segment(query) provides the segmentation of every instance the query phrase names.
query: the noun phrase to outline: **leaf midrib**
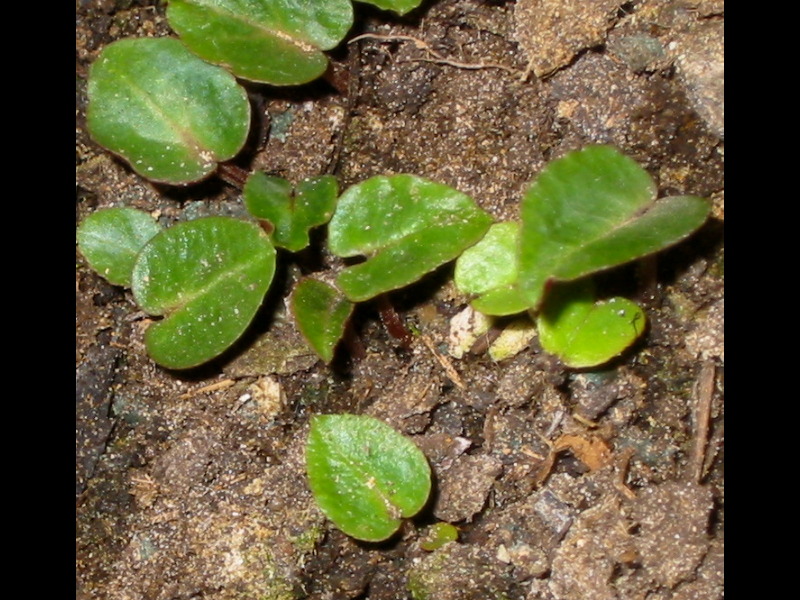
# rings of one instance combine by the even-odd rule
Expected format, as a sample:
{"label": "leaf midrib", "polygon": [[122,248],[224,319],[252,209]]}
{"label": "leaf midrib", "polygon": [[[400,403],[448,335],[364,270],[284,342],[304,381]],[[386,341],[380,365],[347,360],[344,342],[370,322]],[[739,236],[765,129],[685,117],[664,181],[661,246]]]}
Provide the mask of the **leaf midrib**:
{"label": "leaf midrib", "polygon": [[302,52],[308,54],[314,54],[322,51],[318,48],[305,40],[295,37],[279,29],[275,29],[268,26],[263,23],[245,17],[239,13],[230,11],[218,6],[201,5],[210,12],[233,19],[250,26],[257,30],[289,43],[295,46]]}
{"label": "leaf midrib", "polygon": [[[179,126],[177,122],[164,112],[159,104],[153,100],[153,94],[140,86],[127,73],[111,68],[108,70],[113,73],[125,82],[150,109],[161,118],[162,121],[176,134],[177,138],[184,142],[184,146],[193,152],[198,160],[202,158],[201,154],[205,151],[211,152],[211,150],[203,145],[195,136],[191,134],[190,130]],[[212,153],[216,158],[216,153]]]}
{"label": "leaf midrib", "polygon": [[623,221],[617,224],[610,229],[605,230],[602,234],[588,240],[584,240],[578,245],[568,247],[567,252],[559,248],[559,245],[551,235],[546,238],[548,245],[556,250],[552,255],[556,260],[550,263],[551,266],[547,269],[538,271],[539,287],[544,286],[549,279],[558,279],[558,273],[563,265],[571,261],[573,257],[577,255],[588,246],[602,240],[610,237],[619,230],[636,221],[646,214],[656,204],[657,199],[653,198],[647,204],[637,208],[632,214]]}
{"label": "leaf midrib", "polygon": [[[377,477],[366,470],[367,463],[361,461],[341,452],[337,452],[335,448],[329,448],[330,454],[336,457],[341,464],[345,464],[360,476],[363,487],[371,491],[375,491],[387,507],[387,517],[393,520],[397,519],[391,515],[391,511],[388,507],[391,506],[402,515],[405,513],[404,509],[392,500],[392,496],[388,490],[384,489],[382,480]],[[375,485],[371,488],[366,484],[371,479],[375,481]]]}
{"label": "leaf midrib", "polygon": [[241,274],[247,269],[259,263],[258,254],[251,261],[243,260],[235,264],[233,268],[223,270],[219,272],[204,285],[194,290],[189,294],[179,295],[179,301],[165,307],[163,314],[167,317],[179,312],[195,301],[208,295],[213,293],[214,288],[220,286],[225,282]]}

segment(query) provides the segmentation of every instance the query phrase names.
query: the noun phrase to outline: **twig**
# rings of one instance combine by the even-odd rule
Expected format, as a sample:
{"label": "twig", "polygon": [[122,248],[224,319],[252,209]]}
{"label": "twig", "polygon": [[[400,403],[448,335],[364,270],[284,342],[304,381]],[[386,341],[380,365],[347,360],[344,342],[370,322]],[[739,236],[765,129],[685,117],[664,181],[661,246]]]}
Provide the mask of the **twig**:
{"label": "twig", "polygon": [[248,171],[230,163],[220,163],[218,166],[217,175],[224,181],[233,187],[239,190],[243,189],[248,177]]}
{"label": "twig", "polygon": [[445,58],[421,58],[417,59],[410,59],[406,62],[427,62],[446,65],[468,70],[475,70],[491,68],[501,69],[512,74],[517,74],[518,71],[508,66],[497,63],[466,63]]}
{"label": "twig", "polygon": [[536,474],[533,479],[533,486],[536,488],[540,487],[548,477],[553,469],[558,451],[554,448],[554,444],[545,436],[538,431],[534,431],[537,435],[548,447],[548,453],[545,457],[543,462],[539,464]]}
{"label": "twig", "polygon": [[525,68],[520,76],[520,81],[524,83],[528,80],[530,76],[533,71],[535,58],[531,58],[528,62]]}
{"label": "twig", "polygon": [[347,43],[352,43],[364,39],[369,39],[388,42],[409,41],[413,43],[417,48],[430,54],[432,58],[425,58],[411,59],[403,62],[428,62],[446,65],[458,68],[472,70],[491,68],[501,69],[512,74],[519,74],[519,71],[511,67],[498,63],[469,63],[453,60],[444,56],[433,49],[427,42],[411,36],[403,35],[384,35],[372,34],[366,33],[353,38]]}
{"label": "twig", "polygon": [[434,356],[443,368],[448,378],[458,387],[462,390],[465,390],[466,388],[458,373],[448,359],[436,350],[431,340],[425,335],[423,333],[420,337],[425,345]]}
{"label": "twig", "polygon": [[202,393],[217,391],[222,389],[226,389],[236,382],[232,379],[226,379],[202,387],[192,391],[183,394],[179,396],[179,399],[187,399]]}
{"label": "twig", "polygon": [[703,468],[705,461],[711,410],[715,382],[716,368],[712,360],[707,360],[702,364],[696,388],[696,398],[694,418],[695,437],[691,460],[692,474],[695,482],[700,483],[704,475]]}
{"label": "twig", "polygon": [[627,485],[626,480],[630,465],[630,461],[636,451],[630,447],[621,451],[616,458],[616,478],[614,484],[617,489],[627,498],[632,500],[637,497],[635,492]]}
{"label": "twig", "polygon": [[478,337],[476,341],[472,345],[469,350],[470,353],[476,355],[481,355],[487,352],[492,343],[502,334],[503,330],[496,327],[491,327],[486,333]]}

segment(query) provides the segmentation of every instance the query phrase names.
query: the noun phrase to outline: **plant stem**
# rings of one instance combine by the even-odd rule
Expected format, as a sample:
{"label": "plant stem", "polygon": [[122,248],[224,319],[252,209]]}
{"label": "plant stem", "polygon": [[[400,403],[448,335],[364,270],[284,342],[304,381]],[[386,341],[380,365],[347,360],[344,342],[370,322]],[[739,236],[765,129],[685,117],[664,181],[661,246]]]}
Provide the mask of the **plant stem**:
{"label": "plant stem", "polygon": [[249,175],[249,173],[244,169],[230,163],[220,163],[217,172],[218,176],[224,181],[230,185],[240,190],[243,189]]}
{"label": "plant stem", "polygon": [[408,350],[413,339],[412,335],[405,326],[388,298],[385,294],[382,294],[376,299],[381,320],[389,334],[393,337],[401,341],[402,345]]}

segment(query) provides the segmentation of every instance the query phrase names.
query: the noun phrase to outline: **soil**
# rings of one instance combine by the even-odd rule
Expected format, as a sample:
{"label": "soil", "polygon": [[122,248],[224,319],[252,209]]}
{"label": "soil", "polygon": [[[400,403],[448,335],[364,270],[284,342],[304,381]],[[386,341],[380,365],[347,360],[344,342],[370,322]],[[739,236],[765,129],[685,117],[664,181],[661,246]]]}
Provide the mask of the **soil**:
{"label": "soil", "polygon": [[[724,219],[723,0],[517,0],[432,0],[403,18],[358,4],[350,39],[333,52],[330,78],[287,90],[249,84],[255,115],[252,139],[236,164],[291,179],[335,172],[343,188],[377,174],[414,173],[465,191],[498,220],[516,218],[524,188],[549,160],[591,143],[613,143],[651,172],[662,195],[689,193],[713,199],[713,215],[700,231],[673,249],[597,278],[604,292],[633,297],[646,308],[649,328],[638,345],[599,371],[570,371],[527,338],[518,355],[496,362],[480,347],[462,355],[450,345],[451,321],[469,302],[451,286],[451,265],[389,298],[400,317],[416,334],[409,345],[389,335],[372,304],[358,308],[352,340],[329,366],[316,359],[298,334],[283,302],[299,274],[338,268],[340,263],[320,250],[282,257],[282,271],[252,329],[226,356],[192,372],[168,372],[149,361],[142,340],[149,320],[137,310],[128,291],[107,284],[76,256],[76,432],[77,598],[153,600],[313,599],[710,600],[723,597],[724,499],[723,223]],[[435,492],[426,508],[384,544],[359,543],[337,530],[316,508],[305,481],[303,447],[311,414],[371,413],[408,435],[423,449],[433,468]],[[77,219],[105,206],[133,205],[169,223],[208,214],[241,214],[240,191],[216,179],[183,188],[152,185],[91,141],[84,126],[87,67],[106,44],[121,37],[170,35],[162,2],[142,0],[77,0]],[[421,549],[427,527],[442,519],[458,526],[459,540],[432,551]]]}

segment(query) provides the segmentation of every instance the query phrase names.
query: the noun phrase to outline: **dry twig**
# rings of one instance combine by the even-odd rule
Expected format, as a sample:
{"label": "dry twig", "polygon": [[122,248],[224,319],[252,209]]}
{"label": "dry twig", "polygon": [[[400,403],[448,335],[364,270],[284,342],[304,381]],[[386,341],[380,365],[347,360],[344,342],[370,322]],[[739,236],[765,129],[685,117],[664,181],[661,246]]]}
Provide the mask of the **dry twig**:
{"label": "dry twig", "polygon": [[231,379],[226,379],[202,387],[192,391],[190,391],[179,396],[179,399],[187,399],[200,394],[210,392],[226,389],[231,386],[234,385],[235,381]]}
{"label": "dry twig", "polygon": [[716,376],[716,368],[712,360],[707,360],[702,365],[696,387],[696,400],[694,414],[694,445],[691,458],[691,473],[695,482],[700,483],[704,476],[704,468],[708,438],[712,402]]}
{"label": "dry twig", "polygon": [[465,390],[466,388],[458,373],[449,360],[449,359],[437,351],[432,342],[427,336],[423,334],[420,337],[425,345],[434,356],[443,368],[449,380],[462,390]]}
{"label": "dry twig", "polygon": [[366,33],[353,38],[347,43],[353,43],[359,40],[368,39],[387,42],[406,41],[414,43],[415,47],[428,53],[432,58],[424,58],[410,59],[406,62],[428,62],[446,65],[458,68],[470,70],[493,68],[503,70],[512,74],[519,74],[518,70],[503,64],[490,62],[470,63],[453,60],[442,55],[432,48],[427,42],[411,36],[403,35],[386,35],[372,34]]}

